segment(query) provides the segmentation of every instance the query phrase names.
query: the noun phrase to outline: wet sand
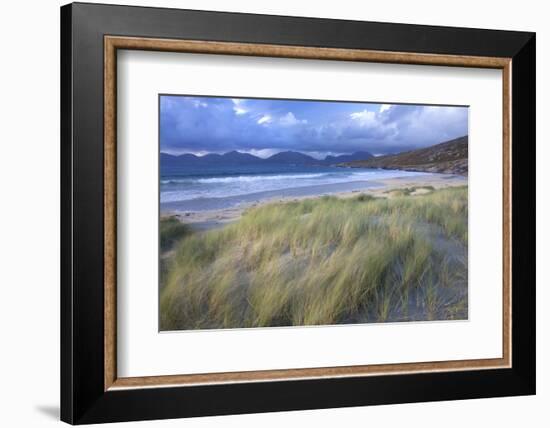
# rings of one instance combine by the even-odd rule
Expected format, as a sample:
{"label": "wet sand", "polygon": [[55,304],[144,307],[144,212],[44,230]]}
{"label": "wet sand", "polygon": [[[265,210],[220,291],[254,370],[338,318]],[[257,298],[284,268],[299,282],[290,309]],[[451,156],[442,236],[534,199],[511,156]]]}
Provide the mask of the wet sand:
{"label": "wet sand", "polygon": [[[431,186],[436,189],[467,185],[469,180],[463,176],[444,174],[431,174],[427,175],[394,178],[390,179],[365,182],[355,182],[350,190],[340,191],[336,188],[332,188],[328,186],[317,186],[319,193],[314,195],[308,194],[302,195],[298,192],[278,192],[284,195],[261,195],[265,198],[245,200],[237,206],[228,208],[208,209],[197,211],[186,211],[175,204],[169,205],[161,204],[161,217],[175,216],[182,222],[190,225],[197,230],[208,230],[218,228],[238,220],[246,209],[275,202],[286,202],[314,198],[319,198],[325,195],[330,195],[344,198],[357,196],[361,194],[367,194],[375,197],[386,198],[393,196],[391,190],[416,187]],[[418,195],[429,191],[426,189],[418,189],[411,195]]]}

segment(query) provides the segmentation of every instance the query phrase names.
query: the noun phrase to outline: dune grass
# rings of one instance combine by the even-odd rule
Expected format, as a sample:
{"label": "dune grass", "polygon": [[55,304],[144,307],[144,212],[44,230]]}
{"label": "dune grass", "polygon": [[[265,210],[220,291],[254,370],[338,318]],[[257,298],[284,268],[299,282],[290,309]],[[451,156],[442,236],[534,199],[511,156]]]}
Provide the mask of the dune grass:
{"label": "dune grass", "polygon": [[163,252],[169,249],[177,242],[183,237],[192,232],[189,226],[182,223],[175,217],[168,217],[166,218],[162,218],[160,222],[160,247]]}
{"label": "dune grass", "polygon": [[162,330],[283,326],[440,319],[463,319],[467,317],[467,187],[437,190],[429,189],[429,193],[412,196],[413,190],[387,199],[362,194],[352,198],[323,197],[292,202],[274,203],[247,210],[240,220],[221,229],[192,233],[185,224],[183,229],[172,222],[161,225],[161,238],[174,247],[161,274],[160,317]]}

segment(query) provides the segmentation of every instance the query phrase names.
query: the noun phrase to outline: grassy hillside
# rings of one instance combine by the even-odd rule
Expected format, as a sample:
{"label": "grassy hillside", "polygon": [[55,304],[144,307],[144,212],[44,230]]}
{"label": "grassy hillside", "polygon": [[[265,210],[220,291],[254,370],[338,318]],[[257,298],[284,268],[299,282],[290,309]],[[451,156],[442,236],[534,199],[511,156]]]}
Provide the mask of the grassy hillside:
{"label": "grassy hillside", "polygon": [[[164,254],[160,297],[162,330],[255,327],[442,319],[463,319],[467,317],[467,187],[438,190],[424,189],[425,193],[402,192],[385,199],[362,194],[353,198],[324,197],[293,202],[275,203],[251,209],[238,221],[220,229],[194,233],[182,232],[172,224],[162,230],[178,230],[180,237],[172,248]],[[165,242],[173,242],[165,235]]]}
{"label": "grassy hillside", "polygon": [[460,175],[467,175],[468,171],[468,136],[465,136],[426,148],[414,150],[393,155],[382,156],[365,160],[349,162],[341,164],[342,166],[353,167],[364,167],[418,171],[455,174]]}

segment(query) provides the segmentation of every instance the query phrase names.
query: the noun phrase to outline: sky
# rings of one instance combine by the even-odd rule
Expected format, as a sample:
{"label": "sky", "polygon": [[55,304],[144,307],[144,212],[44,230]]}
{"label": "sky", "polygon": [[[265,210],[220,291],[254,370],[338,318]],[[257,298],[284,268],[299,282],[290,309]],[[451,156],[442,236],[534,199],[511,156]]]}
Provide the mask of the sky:
{"label": "sky", "polygon": [[468,134],[468,107],[460,107],[369,103],[209,97],[162,95],[160,99],[160,148],[162,152],[174,154],[191,153],[202,155],[209,153],[223,153],[235,150],[256,155],[264,158],[281,151],[291,150],[303,152],[320,159],[324,156],[365,151],[378,155],[398,152],[432,145]]}

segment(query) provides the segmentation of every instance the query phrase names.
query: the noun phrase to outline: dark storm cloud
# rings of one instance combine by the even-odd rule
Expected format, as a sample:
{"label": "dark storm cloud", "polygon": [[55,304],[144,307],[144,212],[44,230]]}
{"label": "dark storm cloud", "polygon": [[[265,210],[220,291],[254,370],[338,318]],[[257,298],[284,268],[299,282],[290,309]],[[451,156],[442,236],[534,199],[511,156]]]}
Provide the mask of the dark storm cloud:
{"label": "dark storm cloud", "polygon": [[284,150],[292,150],[319,154],[334,153],[350,153],[355,151],[366,150],[376,153],[387,153],[431,145],[468,133],[468,108],[459,107],[302,101],[241,99],[201,97],[162,96],[160,107],[160,126],[161,150],[173,153],[185,153],[225,152],[235,150],[265,155]]}

